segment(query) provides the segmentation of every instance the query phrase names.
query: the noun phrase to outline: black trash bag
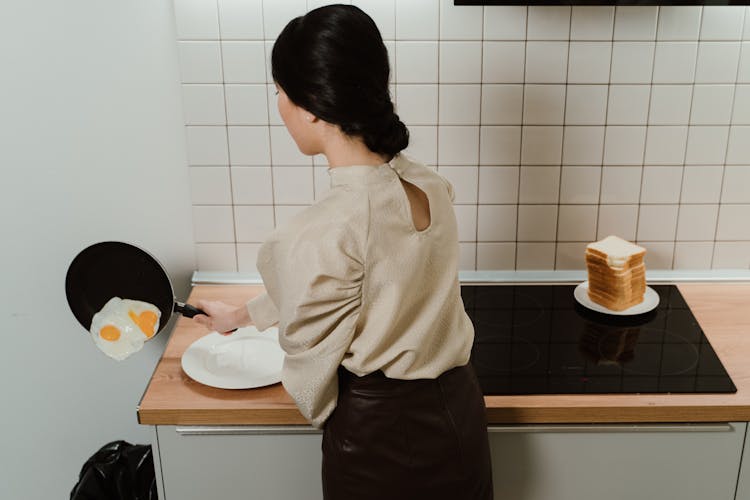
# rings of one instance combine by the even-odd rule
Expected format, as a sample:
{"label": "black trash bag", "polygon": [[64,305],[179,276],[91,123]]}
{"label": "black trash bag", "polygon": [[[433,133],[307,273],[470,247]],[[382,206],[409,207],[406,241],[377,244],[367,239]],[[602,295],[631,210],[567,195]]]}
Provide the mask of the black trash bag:
{"label": "black trash bag", "polygon": [[158,500],[152,451],[151,445],[133,445],[125,441],[117,440],[105,445],[86,461],[80,472],[78,482],[71,491],[70,500]]}

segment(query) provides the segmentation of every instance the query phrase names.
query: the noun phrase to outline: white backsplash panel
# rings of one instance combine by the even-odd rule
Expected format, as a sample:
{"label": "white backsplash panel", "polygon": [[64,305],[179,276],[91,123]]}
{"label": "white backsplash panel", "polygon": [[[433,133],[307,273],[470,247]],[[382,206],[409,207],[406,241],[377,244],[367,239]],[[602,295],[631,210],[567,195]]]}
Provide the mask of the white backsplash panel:
{"label": "white backsplash panel", "polygon": [[[407,152],[437,170],[454,184],[462,270],[520,270],[585,269],[583,253],[587,243],[613,233],[647,247],[646,266],[652,269],[750,269],[750,8],[739,6],[510,6],[504,7],[454,6],[452,0],[354,0],[378,24],[391,57],[391,98],[412,136]],[[290,19],[329,2],[314,0],[174,0],[199,270],[254,272],[257,249],[271,230],[318,199],[330,186],[324,158],[302,156],[284,127],[277,112],[269,61],[274,39]]]}

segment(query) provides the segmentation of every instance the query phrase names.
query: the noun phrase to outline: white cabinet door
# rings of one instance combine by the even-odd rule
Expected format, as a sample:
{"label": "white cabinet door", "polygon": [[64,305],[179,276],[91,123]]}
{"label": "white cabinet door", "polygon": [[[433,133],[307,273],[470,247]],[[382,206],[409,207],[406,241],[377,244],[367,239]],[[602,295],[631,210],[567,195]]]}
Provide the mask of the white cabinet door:
{"label": "white cabinet door", "polygon": [[[747,422],[706,424],[532,425],[490,426],[495,500],[734,500]],[[249,499],[278,500],[322,500],[321,471],[321,432],[307,426],[247,426],[191,427],[157,426],[154,464],[160,472],[163,486],[162,500]]]}
{"label": "white cabinet door", "polygon": [[733,500],[746,428],[746,422],[709,424],[578,425],[520,426],[490,426],[495,500],[631,500],[635,499],[682,500]]}
{"label": "white cabinet door", "polygon": [[738,480],[736,500],[750,500],[750,443],[745,437],[744,447]]}
{"label": "white cabinet door", "polygon": [[158,450],[164,494],[161,500],[204,500],[212,498],[224,500],[246,500],[250,499],[269,500],[322,500],[321,467],[321,451],[322,433],[308,426],[210,427],[191,427],[157,426]]}

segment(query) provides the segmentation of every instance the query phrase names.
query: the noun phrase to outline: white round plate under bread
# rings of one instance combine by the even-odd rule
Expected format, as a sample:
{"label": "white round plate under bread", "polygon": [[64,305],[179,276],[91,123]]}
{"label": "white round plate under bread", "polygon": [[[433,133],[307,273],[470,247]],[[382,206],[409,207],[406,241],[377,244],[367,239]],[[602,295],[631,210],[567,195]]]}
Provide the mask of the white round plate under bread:
{"label": "white round plate under bread", "polygon": [[581,305],[598,312],[615,315],[634,315],[649,312],[659,305],[660,298],[657,292],[647,285],[644,296],[644,300],[640,303],[621,311],[612,310],[592,301],[588,295],[588,288],[589,282],[586,280],[578,285],[574,291],[574,297]]}
{"label": "white round plate under bread", "polygon": [[278,339],[278,327],[271,327],[261,333],[253,326],[241,328],[229,335],[222,335],[217,332],[210,333],[198,339],[189,346],[181,357],[182,369],[190,378],[204,385],[225,389],[243,389],[261,387],[281,382],[281,371],[285,353],[280,347]]}

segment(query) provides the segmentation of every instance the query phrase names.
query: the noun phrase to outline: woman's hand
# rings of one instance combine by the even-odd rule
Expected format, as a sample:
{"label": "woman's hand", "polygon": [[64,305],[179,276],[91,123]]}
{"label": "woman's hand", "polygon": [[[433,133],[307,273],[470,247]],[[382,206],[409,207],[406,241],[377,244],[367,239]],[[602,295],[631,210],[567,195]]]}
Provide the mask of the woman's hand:
{"label": "woman's hand", "polygon": [[247,310],[244,306],[238,307],[230,305],[220,301],[198,300],[196,304],[198,308],[206,312],[206,315],[200,314],[195,315],[192,319],[210,330],[218,332],[223,335],[229,335],[237,328],[247,325],[250,319]]}

